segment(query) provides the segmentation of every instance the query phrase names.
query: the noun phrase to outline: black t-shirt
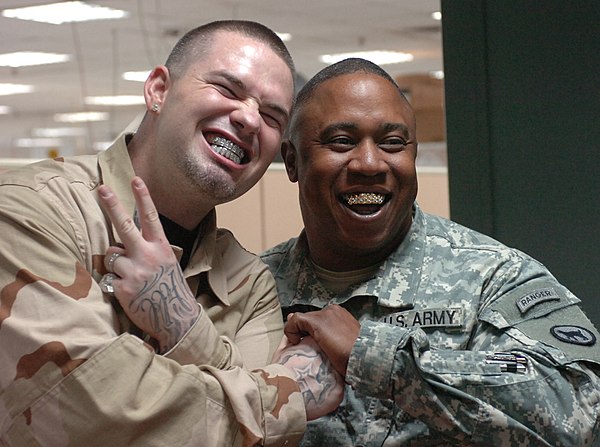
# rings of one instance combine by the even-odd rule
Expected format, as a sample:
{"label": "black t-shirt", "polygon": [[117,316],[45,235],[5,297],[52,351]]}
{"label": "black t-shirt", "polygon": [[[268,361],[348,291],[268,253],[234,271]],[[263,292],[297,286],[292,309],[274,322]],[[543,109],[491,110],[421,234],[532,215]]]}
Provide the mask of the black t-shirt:
{"label": "black t-shirt", "polygon": [[188,230],[160,214],[160,218],[166,237],[171,245],[175,245],[183,249],[183,251],[180,263],[182,270],[186,267],[189,261],[194,244],[203,223],[200,223],[194,230]]}

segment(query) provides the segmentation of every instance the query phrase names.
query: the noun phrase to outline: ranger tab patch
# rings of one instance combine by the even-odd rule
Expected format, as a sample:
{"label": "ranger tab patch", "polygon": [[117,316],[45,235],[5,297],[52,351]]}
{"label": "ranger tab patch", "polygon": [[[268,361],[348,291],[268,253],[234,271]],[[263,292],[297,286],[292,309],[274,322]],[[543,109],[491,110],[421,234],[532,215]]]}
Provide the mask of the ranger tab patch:
{"label": "ranger tab patch", "polygon": [[402,327],[462,327],[464,318],[462,308],[433,308],[429,309],[410,310],[386,315],[381,318],[380,321],[397,326]]}
{"label": "ranger tab patch", "polygon": [[559,300],[560,297],[553,288],[541,288],[533,291],[517,299],[516,304],[521,313],[525,313],[533,307],[543,302],[554,300]]}

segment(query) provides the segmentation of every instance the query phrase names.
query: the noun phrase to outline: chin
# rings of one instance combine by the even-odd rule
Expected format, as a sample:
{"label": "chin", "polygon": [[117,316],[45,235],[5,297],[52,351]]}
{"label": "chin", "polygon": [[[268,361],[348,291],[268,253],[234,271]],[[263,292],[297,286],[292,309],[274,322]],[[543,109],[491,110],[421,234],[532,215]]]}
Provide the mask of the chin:
{"label": "chin", "polygon": [[351,233],[342,233],[345,235],[340,238],[338,236],[336,246],[340,246],[347,247],[361,253],[368,253],[379,250],[383,245],[384,247],[388,239],[373,237],[373,235],[367,235],[361,232],[363,234],[358,234],[354,231]]}

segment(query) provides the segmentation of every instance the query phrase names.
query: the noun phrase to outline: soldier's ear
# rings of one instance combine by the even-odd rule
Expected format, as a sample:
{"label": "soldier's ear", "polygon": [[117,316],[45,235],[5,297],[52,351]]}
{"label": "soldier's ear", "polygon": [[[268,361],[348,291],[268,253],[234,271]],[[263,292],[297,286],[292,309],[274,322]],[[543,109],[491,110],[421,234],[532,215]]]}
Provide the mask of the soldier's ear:
{"label": "soldier's ear", "polygon": [[298,161],[297,151],[295,147],[290,140],[284,140],[281,145],[281,154],[285,164],[286,170],[288,177],[291,182],[298,182],[297,169],[297,159]]}

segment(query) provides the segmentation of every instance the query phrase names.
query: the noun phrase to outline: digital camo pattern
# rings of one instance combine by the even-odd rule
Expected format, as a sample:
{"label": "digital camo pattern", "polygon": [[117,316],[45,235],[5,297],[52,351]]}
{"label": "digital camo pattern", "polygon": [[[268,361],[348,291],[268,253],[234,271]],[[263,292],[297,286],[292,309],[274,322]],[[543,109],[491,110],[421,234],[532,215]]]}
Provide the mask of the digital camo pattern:
{"label": "digital camo pattern", "polygon": [[[341,304],[361,321],[361,331],[350,358],[345,399],[337,411],[309,424],[301,445],[306,446],[531,446],[567,447],[592,445],[600,411],[600,335],[580,309],[578,299],[558,282],[543,265],[520,252],[445,219],[425,214],[415,205],[415,217],[410,233],[393,255],[382,264],[376,276],[342,294],[334,295],[320,284],[308,259],[306,240],[303,234],[264,253],[263,258],[274,274],[284,313],[315,310],[332,303]],[[551,335],[550,328],[561,325],[580,328],[567,343]],[[515,362],[495,363],[490,356],[499,352],[516,353],[526,363],[524,369]],[[597,341],[590,345],[580,344],[594,337]]]}
{"label": "digital camo pattern", "polygon": [[304,401],[290,373],[280,365],[266,365],[282,338],[282,319],[272,276],[258,258],[242,249],[229,232],[216,229],[214,213],[209,224],[211,229],[192,256],[184,274],[203,307],[200,319],[177,346],[163,356],[157,355],[111,297],[102,294],[97,282],[105,272],[103,258],[108,246],[117,242],[98,204],[95,191],[101,180],[110,185],[133,215],[134,202],[129,185],[133,173],[123,138],[97,157],[88,156],[45,162],[0,176],[0,360],[0,445],[13,446],[209,446],[293,445],[302,435],[305,424]]}

